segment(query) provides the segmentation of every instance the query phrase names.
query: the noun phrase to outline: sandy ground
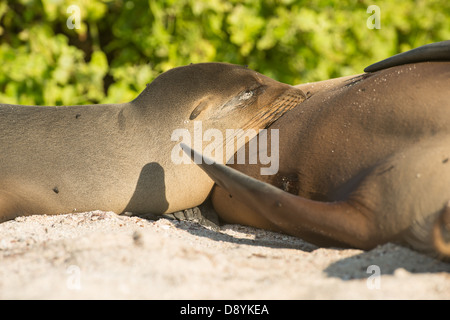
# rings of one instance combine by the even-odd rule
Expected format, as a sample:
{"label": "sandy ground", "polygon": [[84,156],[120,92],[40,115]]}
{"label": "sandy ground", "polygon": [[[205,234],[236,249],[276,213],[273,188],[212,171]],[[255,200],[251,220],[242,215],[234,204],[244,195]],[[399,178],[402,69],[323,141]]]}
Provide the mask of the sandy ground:
{"label": "sandy ground", "polygon": [[394,244],[386,244],[368,252],[351,249],[319,248],[301,240],[281,234],[235,225],[224,225],[217,231],[193,222],[162,219],[154,221],[106,212],[95,211],[79,214],[22,217],[0,224],[0,299],[264,299],[450,299],[450,264],[441,262]]}

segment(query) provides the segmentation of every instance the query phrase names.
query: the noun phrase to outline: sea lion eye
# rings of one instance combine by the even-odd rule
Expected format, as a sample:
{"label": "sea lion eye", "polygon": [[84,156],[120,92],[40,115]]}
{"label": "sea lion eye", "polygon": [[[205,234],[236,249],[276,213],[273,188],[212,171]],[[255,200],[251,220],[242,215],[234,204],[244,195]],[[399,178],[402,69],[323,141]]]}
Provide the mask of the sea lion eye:
{"label": "sea lion eye", "polygon": [[254,86],[253,86],[243,91],[239,94],[239,99],[240,101],[244,101],[256,96],[264,91],[264,86],[259,84]]}
{"label": "sea lion eye", "polygon": [[245,91],[240,95],[239,100],[247,100],[253,96],[254,95],[254,91],[252,90],[247,90]]}

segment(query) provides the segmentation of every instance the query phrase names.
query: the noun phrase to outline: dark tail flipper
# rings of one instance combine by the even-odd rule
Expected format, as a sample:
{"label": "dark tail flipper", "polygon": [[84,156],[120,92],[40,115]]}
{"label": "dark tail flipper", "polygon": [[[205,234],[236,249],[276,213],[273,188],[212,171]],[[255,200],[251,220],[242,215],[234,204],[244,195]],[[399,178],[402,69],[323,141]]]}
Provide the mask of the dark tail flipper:
{"label": "dark tail flipper", "polygon": [[393,56],[373,64],[369,66],[364,69],[365,72],[373,72],[392,67],[405,64],[421,62],[432,61],[450,61],[450,40],[434,43],[433,43],[416,48]]}
{"label": "dark tail flipper", "polygon": [[346,244],[355,247],[366,249],[372,248],[378,244],[372,241],[377,236],[372,233],[366,216],[345,202],[335,202],[331,203],[315,201],[291,194],[275,187],[246,175],[228,166],[215,163],[185,145],[181,144],[182,149],[193,159],[202,159],[202,163],[197,163],[217,184],[228,192],[236,199],[240,201],[253,211],[261,215],[284,233],[299,237],[316,244],[315,238],[320,237],[321,241],[327,239],[331,243]]}

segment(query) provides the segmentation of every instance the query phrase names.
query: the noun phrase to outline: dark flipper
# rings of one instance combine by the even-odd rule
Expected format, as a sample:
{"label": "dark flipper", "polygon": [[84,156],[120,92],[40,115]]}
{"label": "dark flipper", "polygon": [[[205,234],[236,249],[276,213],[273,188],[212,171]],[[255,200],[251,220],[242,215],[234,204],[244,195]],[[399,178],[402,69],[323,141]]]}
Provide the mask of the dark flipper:
{"label": "dark flipper", "polygon": [[414,49],[398,54],[373,64],[369,66],[364,69],[365,72],[373,72],[392,67],[400,65],[419,62],[434,61],[450,61],[450,40],[424,45]]}
{"label": "dark flipper", "polygon": [[308,242],[316,243],[315,239],[316,235],[322,239],[327,238],[332,243],[344,243],[348,245],[364,249],[373,247],[377,244],[372,241],[374,235],[371,230],[364,214],[346,202],[338,202],[328,203],[310,200],[302,197],[293,195],[264,182],[255,179],[227,166],[211,161],[185,145],[181,144],[182,149],[193,159],[203,159],[202,163],[197,163],[217,184],[228,192],[236,199],[246,204],[246,206],[266,218],[282,232],[302,238]]}

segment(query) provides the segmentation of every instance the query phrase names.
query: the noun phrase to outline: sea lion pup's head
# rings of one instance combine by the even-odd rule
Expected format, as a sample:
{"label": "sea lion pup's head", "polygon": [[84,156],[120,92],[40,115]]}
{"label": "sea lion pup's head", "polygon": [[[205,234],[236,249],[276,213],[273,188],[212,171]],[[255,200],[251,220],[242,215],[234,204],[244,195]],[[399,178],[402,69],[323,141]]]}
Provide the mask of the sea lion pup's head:
{"label": "sea lion pup's head", "polygon": [[201,121],[211,127],[221,130],[228,129],[263,129],[279,118],[282,114],[296,106],[304,100],[305,96],[302,91],[289,85],[281,83],[245,67],[241,66],[223,63],[199,63],[172,69],[160,75],[151,83],[147,87],[134,102],[152,113],[157,113],[166,119],[181,123],[187,123],[191,121]]}

